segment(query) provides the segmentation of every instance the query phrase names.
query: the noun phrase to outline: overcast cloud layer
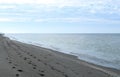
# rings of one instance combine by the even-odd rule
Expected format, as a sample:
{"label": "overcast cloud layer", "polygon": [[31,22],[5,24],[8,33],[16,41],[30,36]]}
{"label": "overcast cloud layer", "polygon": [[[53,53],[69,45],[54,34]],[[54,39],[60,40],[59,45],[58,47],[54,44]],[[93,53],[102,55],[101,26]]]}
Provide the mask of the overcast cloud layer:
{"label": "overcast cloud layer", "polygon": [[7,23],[5,22],[12,23],[20,22],[37,23],[45,22],[50,23],[79,23],[79,25],[83,25],[85,23],[91,23],[88,25],[93,25],[93,23],[107,23],[115,25],[119,25],[120,23],[120,0],[0,0],[0,22],[3,23]]}

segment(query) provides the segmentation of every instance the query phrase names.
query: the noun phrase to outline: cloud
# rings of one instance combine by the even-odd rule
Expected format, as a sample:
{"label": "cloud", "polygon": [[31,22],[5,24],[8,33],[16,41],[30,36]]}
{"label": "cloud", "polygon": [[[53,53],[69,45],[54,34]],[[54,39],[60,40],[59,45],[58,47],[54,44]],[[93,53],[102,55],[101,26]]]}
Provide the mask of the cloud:
{"label": "cloud", "polygon": [[0,18],[0,22],[22,22],[31,21],[31,19],[29,18],[16,18],[18,17],[14,18],[6,17],[7,18],[3,17],[5,18]]}
{"label": "cloud", "polygon": [[120,24],[120,20],[105,19],[100,18],[96,18],[82,17],[70,17],[56,18],[36,18],[36,19],[21,17],[22,18],[14,17],[5,17],[7,18],[3,17],[5,18],[0,18],[0,22],[38,22],[36,23],[41,22],[39,23],[43,22],[47,23],[45,22],[49,23],[47,22],[52,22],[56,23],[54,22],[63,23],[61,22],[68,23],[87,23],[92,22],[95,23],[93,22],[102,23],[107,23],[116,24]]}
{"label": "cloud", "polygon": [[14,5],[0,5],[0,9],[13,9],[17,7]]}
{"label": "cloud", "polygon": [[42,18],[38,19],[35,19],[35,22],[78,22],[83,21],[82,18]]}
{"label": "cloud", "polygon": [[96,0],[0,0],[0,3],[6,3],[19,4],[40,4],[47,5],[51,5],[55,6],[53,5],[58,6],[85,6],[98,5],[107,5],[105,4],[110,5],[112,5],[110,4],[119,6],[120,2],[119,4],[119,0],[98,0],[100,1]]}
{"label": "cloud", "polygon": [[3,12],[1,13],[0,11],[0,16],[8,16],[12,15],[17,16],[21,16],[23,14],[21,13],[13,13],[7,12]]}
{"label": "cloud", "polygon": [[11,22],[15,20],[8,18],[0,18],[0,22]]}
{"label": "cloud", "polygon": [[5,3],[18,4],[41,4],[50,5],[63,4],[67,4],[75,1],[71,0],[72,1],[67,0],[0,0],[0,3]]}
{"label": "cloud", "polygon": [[90,18],[82,17],[78,17],[76,18],[46,18],[36,19],[33,21],[38,22],[61,22],[74,23],[82,23],[87,22],[85,23],[89,22],[93,22],[104,23],[119,24],[120,24],[120,20],[112,20],[108,19],[94,18]]}
{"label": "cloud", "polygon": [[[33,8],[33,9],[37,8],[36,10],[38,10],[38,8],[42,8],[53,10],[50,8],[54,8],[59,7],[56,9],[60,8],[69,7],[75,7],[72,9],[77,8],[84,9],[90,13],[94,13],[92,14],[99,13],[110,13],[108,14],[115,13],[120,14],[120,4],[119,0],[0,0],[0,4],[21,4],[21,7],[23,4],[23,6],[27,4],[31,5],[32,6],[28,8]],[[6,9],[7,8],[16,8],[16,6],[11,6],[13,5],[8,6],[4,5],[6,6],[0,6],[0,8]]]}
{"label": "cloud", "polygon": [[[57,21],[64,22],[78,22],[85,21],[89,21],[93,18],[90,19],[86,17],[87,18],[78,18],[76,17],[83,16],[84,16],[88,14],[92,17],[93,15],[99,18],[98,16],[101,16],[102,18],[102,14],[106,15],[111,14],[117,14],[118,17],[120,14],[120,5],[119,0],[98,0],[100,1],[96,0],[0,0],[0,4],[3,4],[1,5],[0,6],[0,16],[4,18],[8,16],[12,18],[12,21],[32,21],[29,19],[31,19],[35,18],[36,20],[34,21],[40,21],[42,22],[47,21],[54,22],[52,21],[59,22]],[[36,19],[40,17],[42,17],[42,19]],[[108,18],[109,20],[109,17],[105,17]],[[6,21],[4,19],[2,20]],[[27,17],[29,18],[24,18]],[[14,17],[16,18],[13,18]]]}
{"label": "cloud", "polygon": [[28,3],[26,4],[33,3],[35,1],[33,0],[0,0],[0,3],[3,4],[3,3],[8,4],[23,4]]}

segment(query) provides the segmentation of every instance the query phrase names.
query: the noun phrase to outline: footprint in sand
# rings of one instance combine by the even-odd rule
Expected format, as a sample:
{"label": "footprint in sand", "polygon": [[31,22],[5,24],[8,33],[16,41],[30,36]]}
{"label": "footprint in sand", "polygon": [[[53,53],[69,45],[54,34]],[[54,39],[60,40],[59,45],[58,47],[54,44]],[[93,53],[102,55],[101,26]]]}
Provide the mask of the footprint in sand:
{"label": "footprint in sand", "polygon": [[24,60],[27,60],[27,57],[24,57]]}
{"label": "footprint in sand", "polygon": [[33,56],[34,59],[37,59],[35,58],[37,57]]}
{"label": "footprint in sand", "polygon": [[6,60],[9,60],[9,58],[6,58]]}
{"label": "footprint in sand", "polygon": [[43,74],[39,73],[40,76],[45,76],[45,74]]}
{"label": "footprint in sand", "polygon": [[19,72],[23,72],[23,70],[19,70],[21,69],[17,70]]}
{"label": "footprint in sand", "polygon": [[32,64],[32,61],[29,61],[28,64]]}
{"label": "footprint in sand", "polygon": [[33,67],[33,69],[36,69],[36,67]]}
{"label": "footprint in sand", "polygon": [[43,57],[46,59],[47,59],[47,57]]}
{"label": "footprint in sand", "polygon": [[13,62],[8,62],[10,64]]}
{"label": "footprint in sand", "polygon": [[29,55],[32,56],[34,55]]}
{"label": "footprint in sand", "polygon": [[16,73],[16,77],[19,77],[21,75],[17,74]]}
{"label": "footprint in sand", "polygon": [[41,61],[39,58],[38,61]]}
{"label": "footprint in sand", "polygon": [[44,73],[46,71],[40,70],[38,71]]}
{"label": "footprint in sand", "polygon": [[21,55],[19,55],[19,57],[24,57]]}
{"label": "footprint in sand", "polygon": [[66,77],[68,77],[68,75],[63,75]]}
{"label": "footprint in sand", "polygon": [[38,65],[35,64],[31,64],[36,67]]}
{"label": "footprint in sand", "polygon": [[17,68],[13,66],[12,68],[14,69]]}

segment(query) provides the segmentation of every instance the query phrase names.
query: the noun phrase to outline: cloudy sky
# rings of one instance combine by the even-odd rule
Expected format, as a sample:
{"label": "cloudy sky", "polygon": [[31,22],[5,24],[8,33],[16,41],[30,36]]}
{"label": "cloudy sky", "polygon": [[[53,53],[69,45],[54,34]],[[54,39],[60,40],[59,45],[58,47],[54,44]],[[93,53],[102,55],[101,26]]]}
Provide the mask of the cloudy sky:
{"label": "cloudy sky", "polygon": [[7,33],[120,33],[120,0],[0,0],[0,32]]}

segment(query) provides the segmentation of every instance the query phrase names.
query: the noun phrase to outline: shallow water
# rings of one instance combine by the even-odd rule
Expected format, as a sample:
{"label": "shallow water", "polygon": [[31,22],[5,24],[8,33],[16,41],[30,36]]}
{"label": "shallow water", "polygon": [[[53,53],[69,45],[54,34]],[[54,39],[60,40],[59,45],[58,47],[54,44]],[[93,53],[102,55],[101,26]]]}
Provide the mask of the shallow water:
{"label": "shallow water", "polygon": [[6,34],[6,36],[10,37],[12,39],[21,41],[27,43],[29,43],[44,47],[53,49],[62,52],[75,55],[79,57],[78,58],[103,66],[115,68],[120,70],[120,34]]}

